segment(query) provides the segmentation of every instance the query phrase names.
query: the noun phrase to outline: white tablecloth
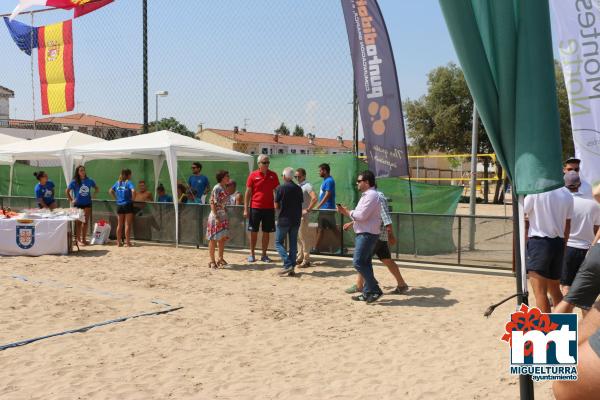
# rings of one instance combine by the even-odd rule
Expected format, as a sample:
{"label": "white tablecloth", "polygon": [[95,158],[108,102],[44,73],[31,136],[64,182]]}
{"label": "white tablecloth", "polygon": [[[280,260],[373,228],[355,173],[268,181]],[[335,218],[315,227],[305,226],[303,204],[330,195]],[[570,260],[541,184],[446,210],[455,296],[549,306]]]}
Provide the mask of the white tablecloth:
{"label": "white tablecloth", "polygon": [[59,219],[37,219],[30,222],[20,222],[16,219],[0,219],[0,255],[16,256],[21,255],[37,256],[51,254],[57,254],[66,255],[68,252],[68,229],[70,221],[66,218]]}

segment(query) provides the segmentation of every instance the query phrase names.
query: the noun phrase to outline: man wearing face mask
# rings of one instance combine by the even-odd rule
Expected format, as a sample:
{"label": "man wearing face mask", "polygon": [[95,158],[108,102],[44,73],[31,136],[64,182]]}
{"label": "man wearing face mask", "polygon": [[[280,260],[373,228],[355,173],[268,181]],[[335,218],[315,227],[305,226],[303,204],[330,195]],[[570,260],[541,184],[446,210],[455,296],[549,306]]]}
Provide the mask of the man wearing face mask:
{"label": "man wearing face mask", "polygon": [[[575,157],[571,157],[566,160],[563,166],[563,174],[573,171],[580,175],[580,168],[581,160]],[[592,187],[590,183],[583,181],[582,180],[578,190],[580,194],[584,197],[588,199],[592,199]]]}

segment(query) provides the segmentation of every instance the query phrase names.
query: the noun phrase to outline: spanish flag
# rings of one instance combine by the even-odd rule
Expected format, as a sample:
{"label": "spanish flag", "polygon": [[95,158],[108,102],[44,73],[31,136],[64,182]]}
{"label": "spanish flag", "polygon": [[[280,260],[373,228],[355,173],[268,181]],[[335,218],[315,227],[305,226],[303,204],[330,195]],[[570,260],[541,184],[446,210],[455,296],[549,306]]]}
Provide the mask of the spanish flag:
{"label": "spanish flag", "polygon": [[75,80],[73,62],[73,50],[72,19],[63,22],[38,28],[38,63],[40,79],[42,111],[44,115],[68,112],[74,110],[74,94]]}

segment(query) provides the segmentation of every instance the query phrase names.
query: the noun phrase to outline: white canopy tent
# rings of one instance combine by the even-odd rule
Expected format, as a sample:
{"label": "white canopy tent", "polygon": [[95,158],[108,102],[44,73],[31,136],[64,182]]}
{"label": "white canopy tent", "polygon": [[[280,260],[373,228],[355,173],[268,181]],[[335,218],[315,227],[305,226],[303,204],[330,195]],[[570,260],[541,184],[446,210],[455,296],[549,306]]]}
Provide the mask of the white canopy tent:
{"label": "white canopy tent", "polygon": [[[0,156],[0,164],[10,164],[9,179],[8,196],[11,196],[12,192],[12,186],[13,172],[14,162],[8,157]],[[26,139],[18,138],[13,136],[2,134],[0,132],[0,148],[9,144],[23,141]]]}
{"label": "white canopy tent", "polygon": [[[0,147],[0,159],[12,165],[18,160],[55,160],[60,162],[62,167],[65,180],[67,184],[71,179],[74,167],[74,160],[71,156],[70,149],[74,147],[86,144],[97,144],[106,140],[99,138],[76,131],[72,131],[30,140],[20,140]],[[12,187],[12,167],[11,174],[9,192],[10,194]]]}
{"label": "white canopy tent", "polygon": [[[156,186],[163,164],[166,160],[172,191],[177,187],[177,179],[178,173],[177,160],[210,161],[228,161],[247,162],[250,170],[253,166],[253,156],[227,149],[179,134],[164,130],[147,134],[134,136],[95,144],[78,146],[70,150],[71,156],[75,159],[81,159],[82,163],[92,160],[103,159],[148,159],[153,161],[155,181]],[[178,218],[175,218],[175,239],[178,244],[179,230]],[[179,209],[176,196],[173,196],[176,215]]]}

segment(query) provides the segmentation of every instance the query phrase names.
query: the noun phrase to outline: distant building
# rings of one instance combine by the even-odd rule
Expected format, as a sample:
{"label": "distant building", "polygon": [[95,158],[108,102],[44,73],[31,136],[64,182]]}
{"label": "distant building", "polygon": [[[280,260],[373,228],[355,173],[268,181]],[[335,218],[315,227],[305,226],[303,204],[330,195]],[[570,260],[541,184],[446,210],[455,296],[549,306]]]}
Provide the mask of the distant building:
{"label": "distant building", "polygon": [[[142,124],[124,122],[102,117],[80,113],[56,117],[49,117],[36,120],[36,129],[39,131],[69,131],[74,130],[94,136],[109,140],[132,136],[136,135],[141,133],[143,128]],[[33,121],[27,120],[18,120],[10,119],[5,127],[9,128],[11,132],[7,132],[4,128],[2,132],[10,135],[30,139],[34,132],[34,126]]]}
{"label": "distant building", "polygon": [[10,98],[14,98],[14,92],[11,90],[0,85],[0,126],[7,126],[10,116]]}
{"label": "distant building", "polygon": [[[335,139],[325,138],[318,138],[311,134],[303,137],[293,136],[286,136],[266,133],[250,132],[239,130],[237,127],[232,130],[226,130],[209,128],[201,130],[196,136],[200,140],[220,146],[229,149],[252,155],[259,154],[332,154],[351,153],[353,150],[353,141],[349,140],[344,140],[341,136]],[[365,147],[362,141],[359,145],[359,151],[360,155],[364,155]]]}

